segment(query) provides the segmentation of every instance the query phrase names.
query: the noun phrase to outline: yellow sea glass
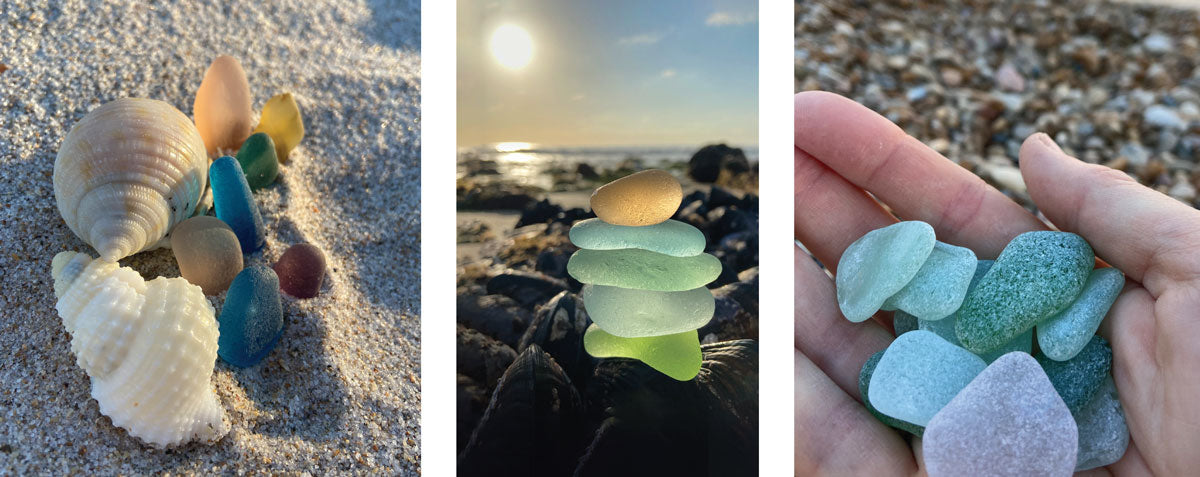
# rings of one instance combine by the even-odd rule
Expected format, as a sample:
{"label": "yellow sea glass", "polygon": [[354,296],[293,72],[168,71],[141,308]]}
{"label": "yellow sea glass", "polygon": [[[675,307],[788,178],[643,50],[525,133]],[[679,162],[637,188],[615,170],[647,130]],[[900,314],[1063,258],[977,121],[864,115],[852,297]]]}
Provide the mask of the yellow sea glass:
{"label": "yellow sea glass", "polygon": [[590,199],[590,207],[600,220],[614,225],[635,226],[644,226],[657,224],[668,220],[678,209],[682,200],[682,190],[678,181],[669,173],[665,171],[652,169],[636,173],[613,181],[596,189]]}
{"label": "yellow sea glass", "polygon": [[695,378],[699,372],[702,362],[702,355],[697,332],[693,330],[675,334],[636,338],[625,338],[611,335],[592,323],[586,331],[584,338],[584,348],[590,355],[600,358],[620,357],[636,359],[676,380],[685,381]]}
{"label": "yellow sea glass", "polygon": [[277,158],[280,163],[284,163],[292,149],[304,138],[304,125],[299,109],[291,93],[284,93],[270,98],[264,106],[260,121],[253,133],[264,132],[269,135],[274,143]]}

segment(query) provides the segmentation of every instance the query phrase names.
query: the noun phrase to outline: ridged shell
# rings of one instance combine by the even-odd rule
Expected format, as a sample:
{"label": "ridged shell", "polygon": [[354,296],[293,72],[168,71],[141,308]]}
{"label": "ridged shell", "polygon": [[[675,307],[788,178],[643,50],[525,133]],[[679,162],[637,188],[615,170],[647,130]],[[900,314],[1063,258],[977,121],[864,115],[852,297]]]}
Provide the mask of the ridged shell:
{"label": "ridged shell", "polygon": [[135,98],[122,98],[106,104],[87,114],[66,136],[56,158],[53,178],[56,201],[62,217],[74,233],[97,250],[105,260],[115,261],[139,251],[154,248],[173,226],[189,217],[195,209],[206,184],[208,161],[203,141],[194,124],[181,112],[163,101]]}
{"label": "ridged shell", "polygon": [[213,310],[200,288],[181,278],[157,278],[147,283],[135,270],[77,252],[61,252],[53,259],[52,268],[58,313],[71,337],[71,350],[91,380],[93,397],[99,404],[100,412],[134,436],[157,447],[165,448],[193,441],[216,441],[228,432],[224,410],[213,390],[211,378],[217,354],[218,329]]}

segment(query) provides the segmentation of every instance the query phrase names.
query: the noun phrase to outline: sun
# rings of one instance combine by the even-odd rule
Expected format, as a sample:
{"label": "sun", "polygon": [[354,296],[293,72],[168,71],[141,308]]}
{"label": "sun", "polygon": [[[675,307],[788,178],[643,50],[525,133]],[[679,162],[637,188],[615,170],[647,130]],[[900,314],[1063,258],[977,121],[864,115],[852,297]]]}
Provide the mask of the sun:
{"label": "sun", "polygon": [[522,68],[531,61],[533,54],[533,41],[526,29],[510,24],[499,26],[493,33],[490,42],[491,51],[496,60],[504,67],[515,70]]}

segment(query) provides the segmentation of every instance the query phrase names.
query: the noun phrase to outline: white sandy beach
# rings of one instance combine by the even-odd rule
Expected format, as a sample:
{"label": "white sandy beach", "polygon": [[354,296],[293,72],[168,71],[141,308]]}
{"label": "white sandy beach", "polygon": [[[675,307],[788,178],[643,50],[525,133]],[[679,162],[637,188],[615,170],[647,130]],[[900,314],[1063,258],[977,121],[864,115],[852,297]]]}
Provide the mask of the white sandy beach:
{"label": "white sandy beach", "polygon": [[[420,473],[419,259],[420,145],[420,5],[418,1],[289,1],[163,2],[148,7],[136,1],[94,2],[2,2],[0,8],[0,162],[0,350],[0,474],[220,473],[260,469],[274,473],[348,470],[404,475]],[[247,264],[272,264],[293,243],[310,242],[325,251],[330,267],[321,296],[306,301],[284,296],[286,327],[278,346],[257,366],[238,370],[218,360],[213,381],[233,430],[215,446],[193,444],[164,452],[146,445],[111,424],[89,395],[89,382],[70,351],[70,339],[57,315],[50,274],[51,257],[65,249],[96,253],[70,232],[57,212],[51,179],[55,155],[64,135],[87,112],[118,97],[146,97],[166,101],[190,116],[194,94],[210,61],[220,53],[238,57],[249,79],[256,112],[274,93],[294,92],[308,131],[275,185],[254,194],[267,227],[267,247],[246,259]],[[170,250],[155,250],[122,260],[148,278],[179,275]],[[224,296],[209,298],[219,311]]]}

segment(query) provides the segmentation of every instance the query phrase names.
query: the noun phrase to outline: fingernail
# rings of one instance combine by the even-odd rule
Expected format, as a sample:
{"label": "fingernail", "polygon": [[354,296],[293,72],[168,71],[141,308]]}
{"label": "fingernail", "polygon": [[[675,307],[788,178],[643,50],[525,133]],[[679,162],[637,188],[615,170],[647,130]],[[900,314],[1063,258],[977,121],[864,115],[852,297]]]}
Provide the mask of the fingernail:
{"label": "fingernail", "polygon": [[1038,131],[1037,135],[1040,142],[1050,148],[1060,153],[1064,152],[1049,135]]}

